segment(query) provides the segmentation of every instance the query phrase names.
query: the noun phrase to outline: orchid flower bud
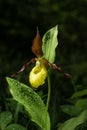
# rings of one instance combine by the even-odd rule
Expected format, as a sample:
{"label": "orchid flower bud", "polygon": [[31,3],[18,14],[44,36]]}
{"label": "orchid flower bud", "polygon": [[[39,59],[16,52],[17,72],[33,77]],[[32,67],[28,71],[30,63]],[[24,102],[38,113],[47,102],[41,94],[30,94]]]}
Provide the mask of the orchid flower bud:
{"label": "orchid flower bud", "polygon": [[45,82],[45,80],[47,76],[47,71],[46,67],[42,64],[41,64],[39,60],[38,62],[37,60],[36,65],[31,71],[29,77],[29,81],[32,86],[32,87],[37,89],[39,86],[44,84]]}

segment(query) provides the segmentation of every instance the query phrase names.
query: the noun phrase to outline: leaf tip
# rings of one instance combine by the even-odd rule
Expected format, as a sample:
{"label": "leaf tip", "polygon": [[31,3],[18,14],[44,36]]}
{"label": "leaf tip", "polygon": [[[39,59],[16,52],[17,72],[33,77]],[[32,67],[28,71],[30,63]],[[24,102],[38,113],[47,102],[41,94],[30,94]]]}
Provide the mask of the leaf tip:
{"label": "leaf tip", "polygon": [[6,80],[8,84],[12,84],[11,83],[13,79],[9,77],[6,77]]}
{"label": "leaf tip", "polygon": [[8,82],[9,78],[10,77],[6,77],[6,81]]}

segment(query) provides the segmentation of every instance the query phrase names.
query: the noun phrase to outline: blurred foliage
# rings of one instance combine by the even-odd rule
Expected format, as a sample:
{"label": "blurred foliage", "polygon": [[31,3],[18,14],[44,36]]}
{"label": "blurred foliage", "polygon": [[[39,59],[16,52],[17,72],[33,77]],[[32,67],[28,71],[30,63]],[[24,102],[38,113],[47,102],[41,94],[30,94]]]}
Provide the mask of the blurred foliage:
{"label": "blurred foliage", "polygon": [[[87,18],[86,14],[87,10],[87,0],[78,0],[80,1],[72,0],[39,0],[33,1],[35,0],[0,0],[0,111],[6,110],[10,110],[7,99],[8,98],[10,97],[9,90],[8,91],[7,85],[5,81],[5,76],[10,75],[19,69],[25,62],[26,61],[30,59],[35,56],[31,53],[31,48],[32,42],[36,34],[36,28],[38,25],[40,32],[41,36],[50,28],[56,25],[57,23],[59,26],[59,33],[58,37],[59,45],[56,51],[57,54],[55,63],[56,62],[64,71],[66,71],[72,74],[72,79],[70,80],[66,79],[63,75],[56,72],[57,71],[52,71],[51,79],[52,83],[52,90],[51,95],[50,108],[49,108],[52,124],[52,130],[55,130],[58,123],[59,122],[63,122],[71,117],[63,112],[60,106],[65,104],[72,105],[76,102],[68,98],[71,97],[74,92],[82,91],[86,89],[87,89],[87,35],[86,37],[87,31]],[[28,76],[29,70],[32,66],[31,65],[26,71],[21,74],[18,75],[17,78],[28,84]],[[47,91],[47,87],[43,88],[44,93],[48,92]],[[26,116],[23,116],[21,120],[26,120],[27,122],[27,120]],[[87,98],[87,94],[86,96],[80,98]],[[24,125],[26,124],[25,121],[24,121]],[[29,126],[33,129],[34,127]]]}

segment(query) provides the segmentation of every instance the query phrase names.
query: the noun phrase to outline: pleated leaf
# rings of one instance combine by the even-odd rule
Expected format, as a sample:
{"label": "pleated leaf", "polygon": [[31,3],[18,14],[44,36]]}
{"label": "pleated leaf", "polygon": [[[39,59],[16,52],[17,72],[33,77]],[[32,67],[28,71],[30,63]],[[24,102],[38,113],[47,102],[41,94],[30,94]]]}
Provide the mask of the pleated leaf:
{"label": "pleated leaf", "polygon": [[13,96],[14,99],[23,105],[28,112],[31,117],[31,120],[36,123],[39,127],[41,127],[42,130],[50,130],[50,120],[49,115],[46,111],[45,105],[42,100],[40,96],[30,87],[26,86],[26,85],[19,82],[18,81],[11,78],[7,78],[9,77],[6,78],[9,85],[9,87],[10,91]]}
{"label": "pleated leaf", "polygon": [[12,121],[12,116],[11,112],[7,111],[3,111],[5,112],[0,113],[0,129],[3,130],[4,130],[7,125]]}
{"label": "pleated leaf", "polygon": [[75,130],[76,127],[83,123],[87,120],[87,110],[84,110],[79,116],[72,118],[64,122],[60,127],[60,128],[57,129],[59,130]]}
{"label": "pleated leaf", "polygon": [[7,126],[5,130],[28,130],[26,128],[18,124],[11,124]]}
{"label": "pleated leaf", "polygon": [[81,97],[87,95],[87,89],[85,89],[74,93],[71,98],[73,99],[74,98]]}

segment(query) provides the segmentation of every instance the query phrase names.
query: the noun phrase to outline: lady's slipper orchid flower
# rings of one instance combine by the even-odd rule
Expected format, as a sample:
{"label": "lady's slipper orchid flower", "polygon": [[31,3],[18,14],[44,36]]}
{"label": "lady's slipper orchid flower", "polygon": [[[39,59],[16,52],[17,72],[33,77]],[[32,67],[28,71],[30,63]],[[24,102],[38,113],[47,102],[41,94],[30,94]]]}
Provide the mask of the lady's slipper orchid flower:
{"label": "lady's slipper orchid flower", "polygon": [[32,51],[36,56],[36,58],[32,58],[30,61],[23,65],[21,69],[19,71],[12,75],[12,77],[23,71],[32,63],[36,62],[36,64],[32,70],[31,71],[29,75],[29,81],[32,87],[36,89],[40,86],[44,84],[48,73],[48,66],[49,66],[61,73],[63,73],[67,78],[71,78],[71,75],[68,74],[63,72],[62,69],[55,64],[51,63],[46,59],[45,58],[43,54],[42,47],[42,42],[38,29],[37,30],[37,34],[34,40],[33,41],[32,47]]}

